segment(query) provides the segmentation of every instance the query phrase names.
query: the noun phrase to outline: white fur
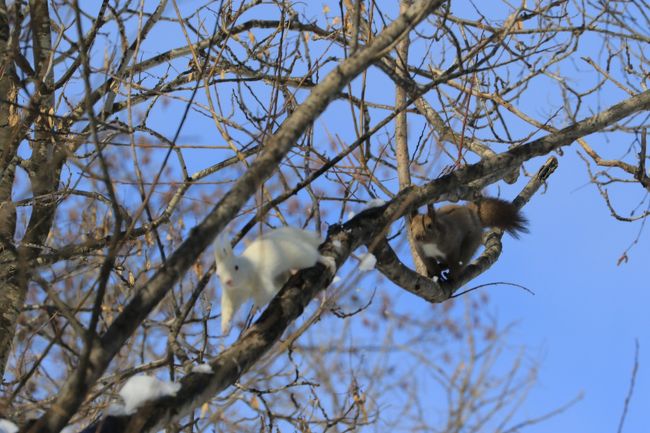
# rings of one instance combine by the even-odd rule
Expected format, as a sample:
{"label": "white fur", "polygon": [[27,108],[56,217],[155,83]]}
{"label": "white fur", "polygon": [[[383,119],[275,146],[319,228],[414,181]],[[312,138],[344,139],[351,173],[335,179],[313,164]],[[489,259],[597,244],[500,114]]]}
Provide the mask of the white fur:
{"label": "white fur", "polygon": [[281,288],[285,281],[278,281],[278,278],[290,271],[314,266],[320,258],[318,247],[321,242],[320,236],[316,233],[292,227],[282,227],[268,232],[252,242],[244,251],[241,256],[235,256],[229,242],[221,236],[215,242],[215,256],[217,268],[216,272],[222,287],[221,310],[221,324],[224,335],[228,330],[232,317],[243,303],[252,297],[255,307],[261,307],[267,304]]}
{"label": "white fur", "polygon": [[422,243],[421,246],[422,250],[427,257],[431,257],[436,259],[438,260],[442,260],[446,259],[446,255],[441,251],[435,243]]}

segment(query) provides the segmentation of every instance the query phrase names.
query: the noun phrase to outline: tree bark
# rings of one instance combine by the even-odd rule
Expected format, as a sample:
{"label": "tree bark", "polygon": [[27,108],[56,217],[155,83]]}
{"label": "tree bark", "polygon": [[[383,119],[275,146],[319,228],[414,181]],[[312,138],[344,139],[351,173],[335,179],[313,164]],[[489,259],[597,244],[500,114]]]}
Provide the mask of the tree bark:
{"label": "tree bark", "polygon": [[[407,110],[405,109],[395,117],[395,134],[397,169],[400,190],[411,185],[410,166],[410,156],[408,144],[408,133]],[[397,46],[397,68],[403,74],[408,76],[408,54],[410,41],[408,34]],[[406,217],[407,222],[406,226],[408,242],[416,271],[422,275],[426,275],[426,268],[415,247],[415,244],[410,227],[410,216]],[[396,83],[396,90],[395,107],[401,106],[407,102],[407,89],[398,83]],[[402,0],[400,7],[401,12],[407,9],[411,3],[411,0]]]}
{"label": "tree bark", "polygon": [[11,197],[17,161],[17,145],[12,145],[11,135],[18,122],[18,116],[16,110],[16,102],[17,90],[15,78],[16,74],[14,65],[10,51],[9,38],[10,31],[8,21],[6,0],[0,0],[0,374],[4,374],[14,335],[16,322],[24,299],[24,291],[20,290],[16,278],[16,268],[17,256],[14,244],[14,237],[16,221],[16,210]]}
{"label": "tree bark", "polygon": [[2,177],[0,181],[0,255],[2,266],[0,273],[0,361],[3,377],[16,328],[16,323],[26,297],[30,272],[27,264],[40,253],[40,246],[44,244],[52,226],[56,209],[56,202],[52,200],[35,200],[25,234],[20,246],[16,247],[14,238],[16,215],[15,207],[11,200],[15,171],[18,161],[17,148],[28,136],[20,136],[34,118],[34,132],[31,143],[32,155],[26,166],[31,185],[31,192],[34,197],[47,197],[57,191],[61,168],[64,160],[58,143],[54,113],[54,77],[51,65],[52,48],[51,43],[51,27],[48,3],[38,0],[30,0],[30,23],[32,34],[35,76],[38,88],[28,106],[33,112],[24,113],[22,122],[16,108],[17,85],[15,81],[16,73],[9,41],[9,30],[6,3],[2,0],[0,16],[0,48],[3,73],[0,77],[0,95],[7,95],[0,105],[0,119],[7,119],[7,124],[0,127]]}

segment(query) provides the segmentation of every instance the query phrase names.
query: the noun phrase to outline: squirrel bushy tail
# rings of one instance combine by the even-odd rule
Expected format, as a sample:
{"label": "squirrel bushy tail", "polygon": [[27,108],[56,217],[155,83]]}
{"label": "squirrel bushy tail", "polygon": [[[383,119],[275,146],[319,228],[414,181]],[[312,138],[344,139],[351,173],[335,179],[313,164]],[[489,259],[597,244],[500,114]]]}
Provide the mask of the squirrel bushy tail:
{"label": "squirrel bushy tail", "polygon": [[520,233],[529,231],[527,227],[528,222],[526,218],[522,215],[515,205],[507,201],[495,198],[484,198],[468,205],[468,207],[473,208],[478,215],[483,227],[496,227],[504,230],[517,239]]}

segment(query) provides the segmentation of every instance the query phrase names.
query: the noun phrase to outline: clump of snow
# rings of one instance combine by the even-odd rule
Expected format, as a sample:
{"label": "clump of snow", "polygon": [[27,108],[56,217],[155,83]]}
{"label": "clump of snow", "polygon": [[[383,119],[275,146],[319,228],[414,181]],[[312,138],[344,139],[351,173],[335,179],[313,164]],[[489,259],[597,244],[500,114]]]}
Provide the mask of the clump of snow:
{"label": "clump of snow", "polygon": [[319,262],[325,265],[331,272],[335,272],[336,270],[336,262],[334,258],[332,257],[320,255],[319,260]]}
{"label": "clump of snow", "polygon": [[333,240],[332,243],[333,246],[338,249],[342,248],[342,243],[338,240]]}
{"label": "clump of snow", "polygon": [[369,209],[382,206],[385,205],[386,202],[384,200],[376,198],[369,200],[366,204],[366,209]]}
{"label": "clump of snow", "polygon": [[438,283],[439,279],[439,278],[438,276],[434,276],[433,279],[434,282]]}
{"label": "clump of snow", "polygon": [[337,275],[335,275],[332,281],[333,284],[335,284],[341,281],[341,278]]}
{"label": "clump of snow", "polygon": [[10,421],[6,419],[2,418],[0,418],[0,433],[14,433],[18,432],[19,429],[17,425]]}
{"label": "clump of snow", "polygon": [[212,367],[208,364],[207,363],[203,363],[203,364],[194,365],[191,371],[194,373],[198,373],[211,374],[213,373]]}
{"label": "clump of snow", "polygon": [[118,392],[125,404],[124,407],[126,414],[133,414],[137,408],[146,402],[152,400],[165,396],[175,396],[181,386],[179,383],[166,382],[151,376],[143,375],[132,376]]}
{"label": "clump of snow", "polygon": [[375,268],[376,262],[377,262],[376,258],[373,254],[369,253],[367,253],[361,257],[361,260],[359,266],[359,270],[362,271],[369,271]]}

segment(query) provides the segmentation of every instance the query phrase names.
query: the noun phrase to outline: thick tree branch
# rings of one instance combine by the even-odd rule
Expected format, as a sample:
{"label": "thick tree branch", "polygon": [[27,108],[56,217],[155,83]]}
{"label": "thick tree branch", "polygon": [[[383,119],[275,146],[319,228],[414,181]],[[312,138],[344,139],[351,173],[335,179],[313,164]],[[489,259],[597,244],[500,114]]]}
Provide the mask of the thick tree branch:
{"label": "thick tree branch", "polygon": [[[395,140],[397,167],[397,171],[400,190],[411,185],[411,161],[408,143],[408,133],[407,110],[405,109],[395,117]],[[407,36],[398,45],[396,49],[397,61],[395,69],[401,74],[408,76],[408,56],[410,41]],[[407,216],[408,222],[406,228],[409,246],[416,271],[422,275],[426,275],[426,269],[423,261],[419,256],[416,249],[410,226],[410,217]],[[398,107],[405,105],[407,101],[407,89],[398,83],[396,83],[395,102],[395,106]],[[401,11],[410,5],[410,0],[402,0],[400,4]],[[417,93],[416,86],[411,89],[411,97],[414,98]],[[421,97],[415,100],[424,99]]]}
{"label": "thick tree branch", "polygon": [[650,109],[650,91],[645,91],[590,117],[542,137],[527,144],[516,147],[506,152],[485,159],[478,163],[467,166],[420,187],[413,187],[398,195],[393,202],[392,206],[396,206],[396,202],[404,200],[406,195],[412,201],[412,205],[420,206],[432,201],[448,200],[457,201],[460,197],[467,196],[474,190],[479,189],[496,181],[504,176],[514,167],[520,166],[524,161],[547,154],[564,146],[570,145],[575,140],[606,128],[631,115]]}

